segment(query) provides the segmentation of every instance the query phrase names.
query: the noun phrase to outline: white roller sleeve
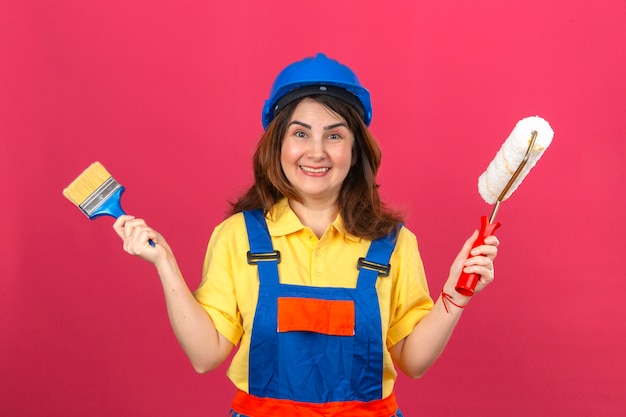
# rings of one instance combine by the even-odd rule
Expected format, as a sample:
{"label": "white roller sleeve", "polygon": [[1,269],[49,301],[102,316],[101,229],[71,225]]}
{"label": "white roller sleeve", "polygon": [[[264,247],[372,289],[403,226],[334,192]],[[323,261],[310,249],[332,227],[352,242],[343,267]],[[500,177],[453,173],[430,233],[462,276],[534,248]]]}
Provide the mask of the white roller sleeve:
{"label": "white roller sleeve", "polygon": [[532,116],[519,121],[486,170],[478,179],[478,188],[481,196],[488,204],[494,204],[523,160],[531,141],[532,132],[537,130],[537,137],[527,163],[507,193],[502,200],[506,200],[516,189],[550,144],[554,136],[554,132],[547,121],[538,116]]}

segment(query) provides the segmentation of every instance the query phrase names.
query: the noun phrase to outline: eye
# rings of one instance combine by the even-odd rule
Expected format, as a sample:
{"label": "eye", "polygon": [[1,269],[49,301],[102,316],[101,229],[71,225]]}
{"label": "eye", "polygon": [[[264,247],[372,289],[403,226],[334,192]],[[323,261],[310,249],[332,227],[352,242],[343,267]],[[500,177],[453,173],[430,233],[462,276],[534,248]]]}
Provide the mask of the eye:
{"label": "eye", "polygon": [[332,133],[328,135],[328,139],[335,140],[341,139],[341,135],[337,133]]}
{"label": "eye", "polygon": [[304,138],[306,137],[306,133],[300,130],[294,132],[294,136],[300,138]]}

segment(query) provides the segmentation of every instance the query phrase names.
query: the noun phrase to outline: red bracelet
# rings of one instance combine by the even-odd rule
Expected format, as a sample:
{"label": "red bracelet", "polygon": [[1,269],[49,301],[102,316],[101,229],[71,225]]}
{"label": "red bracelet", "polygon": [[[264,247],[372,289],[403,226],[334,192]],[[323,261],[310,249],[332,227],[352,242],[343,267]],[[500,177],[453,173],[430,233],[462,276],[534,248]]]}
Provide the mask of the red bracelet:
{"label": "red bracelet", "polygon": [[462,309],[465,308],[465,305],[461,305],[457,304],[453,301],[453,297],[445,292],[446,291],[441,291],[441,295],[443,302],[444,307],[447,313],[450,313],[446,302],[448,302],[457,307]]}

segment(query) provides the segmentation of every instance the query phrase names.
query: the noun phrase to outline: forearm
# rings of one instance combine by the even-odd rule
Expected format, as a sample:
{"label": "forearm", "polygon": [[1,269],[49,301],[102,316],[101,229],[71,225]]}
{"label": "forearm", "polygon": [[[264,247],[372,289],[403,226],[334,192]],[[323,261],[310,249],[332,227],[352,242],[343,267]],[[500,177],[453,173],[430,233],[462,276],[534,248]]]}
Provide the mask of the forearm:
{"label": "forearm", "polygon": [[162,235],[158,233],[147,225],[143,219],[138,219],[129,215],[120,215],[114,223],[113,228],[123,241],[124,249],[127,253],[137,256],[151,263],[156,267],[163,287],[169,318],[176,337],[197,372],[206,372],[215,368],[228,356],[233,346],[229,341],[218,333],[211,319],[190,291],[178,267],[174,254]]}
{"label": "forearm", "polygon": [[489,236],[485,239],[484,244],[474,248],[471,248],[479,233],[475,231],[471,237],[467,240],[451,266],[450,274],[445,284],[442,292],[430,313],[419,322],[408,336],[390,349],[393,360],[402,371],[413,378],[420,378],[441,354],[459,320],[464,307],[470,301],[471,297],[461,295],[454,289],[461,272],[480,275],[474,294],[483,290],[494,278],[493,260],[496,256],[499,242],[495,236]]}
{"label": "forearm", "polygon": [[170,322],[176,337],[197,372],[204,373],[216,368],[226,357],[232,348],[232,344],[218,333],[211,318],[197,301],[188,287],[173,257],[170,258],[156,266],[163,288]]}
{"label": "forearm", "polygon": [[461,316],[463,310],[460,306],[464,306],[469,299],[454,292],[454,299],[444,299],[441,295],[438,299],[429,314],[424,317],[415,327],[411,334],[392,349],[394,360],[402,372],[413,378],[420,378],[430,367],[442,353],[450,338]]}

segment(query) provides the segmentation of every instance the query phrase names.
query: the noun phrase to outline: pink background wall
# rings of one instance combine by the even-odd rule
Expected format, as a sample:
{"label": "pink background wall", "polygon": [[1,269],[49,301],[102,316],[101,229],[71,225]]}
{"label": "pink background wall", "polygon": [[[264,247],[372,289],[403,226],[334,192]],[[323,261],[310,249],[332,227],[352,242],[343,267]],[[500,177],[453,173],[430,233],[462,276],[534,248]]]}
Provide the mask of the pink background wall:
{"label": "pink background wall", "polygon": [[435,297],[462,242],[491,209],[478,195],[475,183],[519,119],[536,114],[548,120],[556,133],[554,143],[500,213],[502,246],[497,262],[497,282],[471,302],[446,352],[421,381],[399,378],[397,393],[406,416],[623,416],[626,412],[625,254],[626,60],[626,3],[622,0],[440,1],[319,1],[223,2],[180,0],[2,1],[0,8],[0,283],[0,416],[226,416],[233,390],[222,368],[206,376],[195,375],[170,330],[157,277],[150,266],[123,253],[109,217],[90,222],[61,195],[61,190],[94,160],[100,160],[127,189],[123,202],[128,211],[145,218],[169,238],[191,288],[199,284],[202,258],[210,233],[227,209],[226,202],[250,183],[250,152],[261,133],[260,110],[274,76],[287,63],[322,50],[352,66],[372,93],[374,106],[373,131],[383,147],[382,192],[390,204],[407,210],[407,225],[416,233]]}

